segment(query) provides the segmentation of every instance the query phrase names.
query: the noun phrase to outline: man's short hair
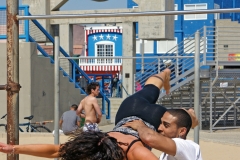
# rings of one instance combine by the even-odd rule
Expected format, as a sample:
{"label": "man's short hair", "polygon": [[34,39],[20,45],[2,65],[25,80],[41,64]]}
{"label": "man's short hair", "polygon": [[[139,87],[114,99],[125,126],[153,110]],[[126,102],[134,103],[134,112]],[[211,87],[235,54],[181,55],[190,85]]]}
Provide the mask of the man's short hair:
{"label": "man's short hair", "polygon": [[98,85],[99,87],[99,83],[97,82],[92,82],[88,84],[87,89],[87,93],[90,94],[91,94],[91,92],[92,88],[94,91]]}
{"label": "man's short hair", "polygon": [[185,135],[186,137],[192,125],[192,120],[190,116],[185,110],[181,109],[170,109],[166,111],[168,112],[172,115],[177,118],[176,123],[176,124],[178,128],[183,127],[185,127],[187,130],[186,135]]}
{"label": "man's short hair", "polygon": [[78,106],[79,105],[74,104],[70,107],[73,108],[74,108],[75,112],[77,110]]}

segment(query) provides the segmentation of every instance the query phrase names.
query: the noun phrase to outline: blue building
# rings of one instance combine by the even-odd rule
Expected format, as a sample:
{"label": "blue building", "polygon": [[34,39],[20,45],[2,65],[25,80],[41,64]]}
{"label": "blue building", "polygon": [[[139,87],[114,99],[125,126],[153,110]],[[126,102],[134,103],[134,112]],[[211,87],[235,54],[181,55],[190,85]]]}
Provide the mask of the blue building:
{"label": "blue building", "polygon": [[[192,39],[188,37],[192,37],[193,40],[194,38],[194,33],[198,30],[202,29],[204,25],[205,26],[214,26],[215,24],[215,19],[216,19],[220,18],[218,14],[194,14],[190,15],[175,15],[174,32],[175,38],[174,40],[160,41],[156,41],[150,42],[151,43],[152,43],[152,48],[150,52],[149,48],[150,48],[149,44],[148,45],[149,41],[144,45],[148,47],[146,47],[145,51],[145,56],[149,55],[151,56],[155,56],[162,55],[168,53],[174,53],[178,51],[176,49],[170,50],[173,48],[178,44],[182,43],[186,43],[185,38]],[[175,10],[189,10],[212,9],[219,8],[219,5],[214,3],[214,0],[175,0]],[[128,0],[128,5],[127,3],[128,8],[136,8],[137,6],[138,5],[131,0]],[[190,53],[194,50],[191,49],[185,52]],[[140,70],[140,65],[138,65],[136,70]],[[147,48],[148,50],[147,52],[146,50]]]}
{"label": "blue building", "polygon": [[84,59],[80,60],[80,66],[87,74],[110,75],[114,75],[118,74],[121,70],[122,66],[122,61],[119,59],[94,59],[94,57],[113,57],[122,56],[122,27],[120,26],[99,26],[95,27],[85,27],[85,52],[84,56],[89,57],[93,57],[93,59]]}
{"label": "blue building", "polygon": [[[144,56],[159,56],[169,53],[174,56],[181,48],[176,49],[176,45],[182,43],[183,48],[182,49],[183,54],[190,55],[194,52],[193,46],[186,47],[186,43],[189,41],[194,40],[194,33],[198,30],[202,30],[204,26],[215,26],[215,19],[230,19],[233,21],[239,21],[240,17],[240,13],[225,13],[221,14],[201,14],[179,15],[175,15],[174,32],[174,40],[164,40],[160,41],[154,40],[144,40]],[[90,27],[86,28],[86,47],[85,56],[122,56],[122,30],[121,26],[103,26],[99,28],[94,27]],[[175,10],[191,10],[212,9],[227,8],[240,7],[240,0],[175,0]],[[96,60],[88,60],[87,64],[81,63],[81,68],[89,74],[116,74],[121,72],[121,68],[122,62],[116,59],[100,59]],[[136,50],[137,56],[141,57],[140,50],[140,43],[143,41],[138,38],[138,25],[136,22]],[[132,0],[127,0],[127,8],[136,8],[139,6]],[[141,59],[137,59],[136,70],[139,71],[141,70]],[[153,59],[144,59],[144,63],[149,63],[153,61]],[[209,68],[207,65],[201,68]],[[209,54],[214,52],[208,50]],[[213,57],[211,54],[209,57]]]}

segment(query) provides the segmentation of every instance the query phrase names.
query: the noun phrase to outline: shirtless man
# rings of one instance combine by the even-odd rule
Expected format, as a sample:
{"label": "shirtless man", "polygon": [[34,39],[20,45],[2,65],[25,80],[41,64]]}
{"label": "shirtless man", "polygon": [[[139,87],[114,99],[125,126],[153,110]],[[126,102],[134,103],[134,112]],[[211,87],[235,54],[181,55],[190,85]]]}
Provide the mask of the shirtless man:
{"label": "shirtless man", "polygon": [[[99,131],[98,127],[98,123],[100,123],[102,117],[102,113],[100,108],[97,102],[96,96],[98,96],[100,91],[99,88],[99,83],[95,82],[91,82],[87,87],[87,92],[89,95],[83,99],[80,103],[76,112],[79,115],[83,118],[85,118],[85,123],[83,129],[83,131],[89,131],[87,130],[95,131]],[[82,114],[83,109],[85,112],[85,114]]]}

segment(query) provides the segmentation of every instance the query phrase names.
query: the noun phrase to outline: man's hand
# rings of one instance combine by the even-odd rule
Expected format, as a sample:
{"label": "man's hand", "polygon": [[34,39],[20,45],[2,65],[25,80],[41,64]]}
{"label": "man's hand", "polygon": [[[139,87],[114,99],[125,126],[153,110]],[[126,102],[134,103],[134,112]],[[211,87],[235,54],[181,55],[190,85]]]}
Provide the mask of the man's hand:
{"label": "man's hand", "polygon": [[84,113],[81,113],[80,116],[81,118],[85,118],[86,117]]}
{"label": "man's hand", "polygon": [[101,120],[100,118],[97,118],[97,122],[95,122],[99,124]]}
{"label": "man's hand", "polygon": [[3,144],[5,143],[0,143],[0,152],[7,153],[12,153],[14,150],[14,146],[13,145]]}
{"label": "man's hand", "polygon": [[143,127],[146,125],[140,120],[133,120],[135,121],[128,122],[122,126],[126,127],[130,127],[135,130],[138,130],[138,128]]}
{"label": "man's hand", "polygon": [[191,128],[193,129],[194,128],[198,125],[199,122],[193,109],[191,108],[187,110],[183,108],[190,116],[192,120],[192,124]]}

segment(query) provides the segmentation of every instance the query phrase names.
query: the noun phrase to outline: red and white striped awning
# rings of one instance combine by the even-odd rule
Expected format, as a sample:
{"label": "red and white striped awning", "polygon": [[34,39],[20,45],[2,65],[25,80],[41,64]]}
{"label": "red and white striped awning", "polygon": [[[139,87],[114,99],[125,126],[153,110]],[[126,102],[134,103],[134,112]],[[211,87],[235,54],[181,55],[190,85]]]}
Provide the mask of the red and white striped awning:
{"label": "red and white striped awning", "polygon": [[118,65],[114,65],[110,66],[108,65],[106,66],[103,65],[99,66],[80,66],[80,68],[84,71],[121,71],[121,67],[123,66]]}
{"label": "red and white striped awning", "polygon": [[122,29],[94,29],[90,30],[86,30],[86,35],[97,33],[111,32],[116,33],[122,33]]}

